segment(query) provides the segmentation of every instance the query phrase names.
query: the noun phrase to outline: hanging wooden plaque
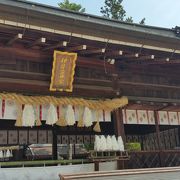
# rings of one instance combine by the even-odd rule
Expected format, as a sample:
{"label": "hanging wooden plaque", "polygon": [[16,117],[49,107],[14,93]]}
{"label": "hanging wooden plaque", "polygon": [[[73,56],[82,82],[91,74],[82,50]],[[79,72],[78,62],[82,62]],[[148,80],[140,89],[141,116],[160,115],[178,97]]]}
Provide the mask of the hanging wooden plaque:
{"label": "hanging wooden plaque", "polygon": [[77,55],[77,53],[73,53],[57,51],[54,51],[54,56],[52,72],[50,88],[50,91],[63,91],[72,92],[73,88],[73,83],[75,70]]}

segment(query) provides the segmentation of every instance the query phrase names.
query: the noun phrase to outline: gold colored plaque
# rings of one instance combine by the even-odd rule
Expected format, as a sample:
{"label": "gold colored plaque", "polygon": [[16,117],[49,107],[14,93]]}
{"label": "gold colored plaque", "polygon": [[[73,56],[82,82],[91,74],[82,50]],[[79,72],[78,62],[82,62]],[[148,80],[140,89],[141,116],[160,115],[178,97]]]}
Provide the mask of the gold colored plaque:
{"label": "gold colored plaque", "polygon": [[77,53],[73,53],[57,51],[54,51],[54,56],[52,72],[50,88],[50,91],[63,91],[72,92],[73,88],[73,84],[75,69],[77,57]]}

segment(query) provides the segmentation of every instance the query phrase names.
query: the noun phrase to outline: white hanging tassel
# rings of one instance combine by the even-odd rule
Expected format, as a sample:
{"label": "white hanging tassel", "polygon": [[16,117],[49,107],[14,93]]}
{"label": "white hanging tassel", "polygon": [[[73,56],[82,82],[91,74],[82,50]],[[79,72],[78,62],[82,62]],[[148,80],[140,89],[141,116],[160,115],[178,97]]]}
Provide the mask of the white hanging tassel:
{"label": "white hanging tassel", "polygon": [[57,111],[56,107],[52,104],[50,104],[48,111],[46,122],[46,124],[51,125],[55,124],[58,120]]}
{"label": "white hanging tassel", "polygon": [[11,157],[11,154],[9,148],[6,152],[5,157],[7,158]]}
{"label": "white hanging tassel", "polygon": [[83,117],[83,119],[85,127],[89,127],[92,126],[93,122],[92,124],[92,114],[91,110],[87,107],[85,107]]}
{"label": "white hanging tassel", "polygon": [[95,135],[94,146],[94,150],[97,151],[97,135]]}
{"label": "white hanging tassel", "polygon": [[3,150],[3,158],[6,158],[6,150]]}
{"label": "white hanging tassel", "polygon": [[113,134],[112,139],[112,150],[117,151],[119,150],[119,146],[115,136]]}
{"label": "white hanging tassel", "polygon": [[102,135],[101,138],[101,149],[102,151],[106,151],[107,150],[107,146],[106,139],[104,135]]}
{"label": "white hanging tassel", "polygon": [[13,154],[11,149],[10,152],[10,157],[13,157]]}
{"label": "white hanging tassel", "polygon": [[106,147],[108,151],[111,151],[112,149],[112,140],[111,136],[108,135],[106,141]]}
{"label": "white hanging tassel", "polygon": [[121,136],[119,136],[118,139],[119,150],[122,151],[124,151],[124,144]]}
{"label": "white hanging tassel", "polygon": [[2,149],[0,152],[0,159],[4,158]]}
{"label": "white hanging tassel", "polygon": [[29,127],[31,127],[35,125],[35,119],[36,121],[35,112],[33,106],[31,105],[26,104],[24,107],[24,109],[22,115],[22,126]]}
{"label": "white hanging tassel", "polygon": [[72,107],[72,105],[68,105],[66,111],[65,115],[65,119],[67,123],[67,125],[71,126],[75,124],[75,116],[74,111]]}
{"label": "white hanging tassel", "polygon": [[101,141],[101,140],[100,136],[96,135],[95,137],[95,141],[94,150],[99,151],[100,151]]}

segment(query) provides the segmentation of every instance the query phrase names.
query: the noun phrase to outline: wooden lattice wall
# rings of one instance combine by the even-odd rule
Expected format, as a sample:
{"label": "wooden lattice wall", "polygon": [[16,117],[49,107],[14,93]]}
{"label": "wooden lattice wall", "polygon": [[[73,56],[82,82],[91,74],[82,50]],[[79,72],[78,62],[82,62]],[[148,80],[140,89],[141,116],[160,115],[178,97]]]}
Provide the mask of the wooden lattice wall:
{"label": "wooden lattice wall", "polygon": [[[156,133],[148,133],[150,134],[142,135],[126,135],[126,142],[140,142],[141,144],[142,150],[148,150],[146,151],[154,150],[158,150],[157,140]],[[175,128],[166,130],[160,132],[160,136],[161,142],[160,140],[161,146],[161,148],[165,150],[172,149],[174,149],[180,145],[179,138],[179,133],[178,128]]]}

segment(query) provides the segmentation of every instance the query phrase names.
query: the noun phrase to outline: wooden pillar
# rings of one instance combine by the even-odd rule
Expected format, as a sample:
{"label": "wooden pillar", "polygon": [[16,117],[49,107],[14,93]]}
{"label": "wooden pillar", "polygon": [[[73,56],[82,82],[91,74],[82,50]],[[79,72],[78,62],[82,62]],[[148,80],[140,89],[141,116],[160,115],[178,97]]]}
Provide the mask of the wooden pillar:
{"label": "wooden pillar", "polygon": [[53,127],[52,132],[53,136],[52,149],[53,160],[57,160],[57,136],[56,127]]}
{"label": "wooden pillar", "polygon": [[160,131],[158,119],[158,111],[154,111],[155,124],[156,134],[157,142],[158,146],[158,150],[161,150],[161,144],[160,141],[161,143],[160,135]]}
{"label": "wooden pillar", "polygon": [[159,124],[158,115],[158,111],[154,111],[155,123],[156,133],[158,148],[159,154],[159,158],[160,166],[163,167],[164,165],[164,159],[162,149],[161,143],[160,132]]}
{"label": "wooden pillar", "polygon": [[[125,145],[126,138],[125,137],[125,133],[123,120],[123,116],[122,109],[120,108],[116,110],[115,109],[114,116],[114,126],[115,134],[117,137],[119,136],[123,137],[122,138]],[[117,160],[117,169],[124,169],[125,167],[124,161],[120,160]]]}
{"label": "wooden pillar", "polygon": [[94,163],[94,171],[99,171],[99,163],[100,162],[96,161]]}
{"label": "wooden pillar", "polygon": [[117,136],[121,136],[123,140],[124,144],[126,139],[125,137],[125,133],[123,120],[123,116],[122,109],[120,108],[116,110],[115,109],[114,115],[115,113],[114,120],[114,125],[115,135]]}

